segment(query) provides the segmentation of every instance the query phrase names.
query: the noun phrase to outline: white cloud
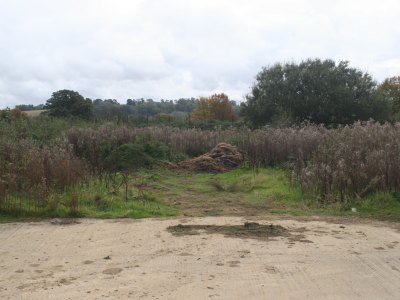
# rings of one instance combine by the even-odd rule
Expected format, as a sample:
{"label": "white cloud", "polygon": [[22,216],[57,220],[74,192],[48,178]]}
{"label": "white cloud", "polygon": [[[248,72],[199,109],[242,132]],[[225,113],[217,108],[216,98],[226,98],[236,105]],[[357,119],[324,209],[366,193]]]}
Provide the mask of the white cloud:
{"label": "white cloud", "polygon": [[400,2],[395,0],[368,1],[348,0],[331,1],[303,0],[266,1],[260,0],[211,0],[195,1],[173,0],[60,0],[56,1],[46,0],[0,0],[0,107],[11,106],[21,103],[44,103],[54,91],[65,88],[77,90],[84,96],[94,98],[115,98],[123,102],[128,98],[144,97],[153,99],[186,97],[206,95],[216,92],[225,92],[232,98],[240,100],[248,91],[261,67],[281,61],[299,60],[310,57],[316,57],[349,60],[353,66],[370,73],[379,80],[399,73],[400,28],[399,24]]}

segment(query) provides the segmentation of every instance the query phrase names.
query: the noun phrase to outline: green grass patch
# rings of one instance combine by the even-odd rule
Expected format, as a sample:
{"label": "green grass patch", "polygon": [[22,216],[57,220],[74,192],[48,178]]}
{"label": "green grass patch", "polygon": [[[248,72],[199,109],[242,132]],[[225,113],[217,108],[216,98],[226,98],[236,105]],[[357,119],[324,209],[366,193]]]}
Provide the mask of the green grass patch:
{"label": "green grass patch", "polygon": [[231,172],[217,175],[215,179],[219,180],[226,188],[224,189],[229,192],[237,193],[237,192],[245,194],[248,199],[254,201],[259,201],[260,199],[271,198],[278,201],[291,202],[298,202],[302,200],[303,196],[299,188],[290,186],[285,171],[281,169],[267,168],[263,168],[256,171],[256,170],[249,168],[240,168],[242,169],[237,169]]}
{"label": "green grass patch", "polygon": [[305,206],[303,196],[299,188],[290,185],[285,171],[281,169],[267,168],[260,169],[256,172],[253,168],[239,168],[230,172],[219,174],[197,173],[180,172],[165,170],[152,171],[152,174],[158,178],[157,182],[154,182],[154,187],[160,191],[158,195],[161,201],[165,201],[173,206],[176,202],[181,211],[189,208],[191,215],[205,215],[209,214],[216,215],[231,214],[252,215],[262,213],[269,213],[274,212],[274,209],[280,210],[286,213],[294,212],[294,214],[306,214],[309,212],[302,212]]}
{"label": "green grass patch", "polygon": [[152,192],[141,191],[136,187],[138,178],[132,176],[128,191],[128,201],[125,200],[125,191],[123,187],[119,185],[106,187],[105,183],[99,180],[95,180],[69,188],[60,193],[55,193],[48,195],[47,199],[40,205],[35,205],[27,199],[22,199],[17,197],[8,199],[9,203],[0,210],[0,222],[5,222],[25,220],[38,220],[46,218],[82,217],[95,218],[140,218],[173,216],[177,214],[176,209],[170,207],[160,202]]}
{"label": "green grass patch", "polygon": [[350,204],[356,209],[358,213],[363,216],[369,216],[378,218],[383,219],[390,219],[400,221],[400,194],[392,192],[378,192],[362,199],[357,200]]}
{"label": "green grass patch", "polygon": [[[392,193],[379,193],[363,199],[355,199],[346,203],[332,203],[328,204],[320,203],[314,195],[303,194],[299,186],[294,186],[290,184],[285,170],[273,168],[260,168],[257,172],[250,168],[239,168],[227,173],[217,174],[209,174],[203,173],[197,174],[164,170],[158,170],[146,176],[156,176],[157,180],[153,183],[163,190],[158,195],[161,201],[168,199],[167,204],[182,203],[183,209],[194,206],[204,210],[213,212],[217,209],[223,214],[231,214],[229,207],[235,208],[238,214],[249,215],[259,212],[260,213],[287,214],[297,216],[321,215],[326,216],[352,216],[400,219],[400,196]],[[352,208],[356,208],[356,212],[352,212]]]}
{"label": "green grass patch", "polygon": [[[166,217],[179,215],[194,216],[217,215],[239,215],[246,216],[268,214],[286,214],[298,216],[320,215],[373,217],[381,219],[400,220],[400,195],[393,193],[377,193],[361,199],[355,199],[349,202],[341,203],[322,204],[311,195],[304,195],[299,188],[291,186],[284,170],[271,168],[262,168],[256,171],[250,168],[239,168],[231,172],[220,174],[197,174],[160,168],[153,168],[140,171],[129,178],[128,193],[126,202],[124,185],[116,184],[107,185],[98,179],[66,189],[60,193],[50,195],[42,206],[34,206],[26,199],[13,198],[14,207],[0,210],[0,222],[4,222],[24,220],[39,220],[45,218],[83,217],[94,218],[133,218]],[[352,208],[356,208],[356,212],[352,212]]]}

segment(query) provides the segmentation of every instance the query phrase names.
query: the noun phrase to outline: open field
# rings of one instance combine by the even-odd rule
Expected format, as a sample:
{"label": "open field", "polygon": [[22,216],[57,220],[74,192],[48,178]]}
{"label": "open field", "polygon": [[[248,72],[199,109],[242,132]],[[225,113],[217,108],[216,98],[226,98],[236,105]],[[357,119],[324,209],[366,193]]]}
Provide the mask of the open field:
{"label": "open field", "polygon": [[[0,268],[0,299],[7,299],[227,299],[397,299],[400,292],[399,226],[389,223],[340,217],[320,218],[264,216],[250,218],[242,217],[217,217],[129,220],[95,220],[83,219],[67,222],[60,220],[53,220],[34,223],[9,223],[0,225]],[[264,238],[241,235],[226,237],[222,234],[201,231],[186,235],[174,235],[168,230],[168,226],[181,225],[241,225],[247,221],[283,226],[286,234]]]}
{"label": "open field", "polygon": [[25,114],[29,117],[36,117],[40,116],[40,114],[47,111],[48,110],[33,110],[31,111],[24,111]]}

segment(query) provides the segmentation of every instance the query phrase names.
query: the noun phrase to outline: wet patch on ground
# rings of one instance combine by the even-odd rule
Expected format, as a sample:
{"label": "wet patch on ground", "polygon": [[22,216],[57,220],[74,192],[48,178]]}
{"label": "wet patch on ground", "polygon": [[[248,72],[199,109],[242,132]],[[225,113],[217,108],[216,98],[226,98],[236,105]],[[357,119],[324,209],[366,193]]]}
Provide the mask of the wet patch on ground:
{"label": "wet patch on ground", "polygon": [[166,229],[175,236],[197,235],[202,233],[211,234],[221,234],[227,237],[240,238],[248,238],[262,240],[269,240],[273,237],[286,237],[292,241],[306,241],[304,235],[297,230],[296,231],[292,231],[279,225],[275,225],[271,224],[265,225],[254,222],[246,222],[242,225],[187,225],[179,224],[175,226],[170,226]]}
{"label": "wet patch on ground", "polygon": [[50,224],[55,225],[69,225],[80,224],[81,222],[76,219],[72,218],[65,218],[61,219],[54,219],[50,220]]}

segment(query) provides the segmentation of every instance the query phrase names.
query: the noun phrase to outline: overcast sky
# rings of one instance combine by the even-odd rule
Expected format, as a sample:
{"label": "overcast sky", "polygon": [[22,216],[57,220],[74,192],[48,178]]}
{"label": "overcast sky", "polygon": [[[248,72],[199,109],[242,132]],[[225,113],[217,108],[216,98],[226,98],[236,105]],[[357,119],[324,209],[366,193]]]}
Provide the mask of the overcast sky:
{"label": "overcast sky", "polygon": [[308,58],[331,58],[337,60],[349,60],[351,65],[369,73],[379,81],[389,76],[400,75],[400,0],[361,1],[355,0],[273,0],[102,0],[0,0],[0,107],[12,107],[17,104],[43,104],[55,90],[66,89],[76,90],[86,97],[95,98],[113,98],[124,104],[127,98],[172,99],[203,96],[218,92],[226,92],[231,99],[240,100],[248,93],[256,75],[263,67],[277,62],[298,61]]}

